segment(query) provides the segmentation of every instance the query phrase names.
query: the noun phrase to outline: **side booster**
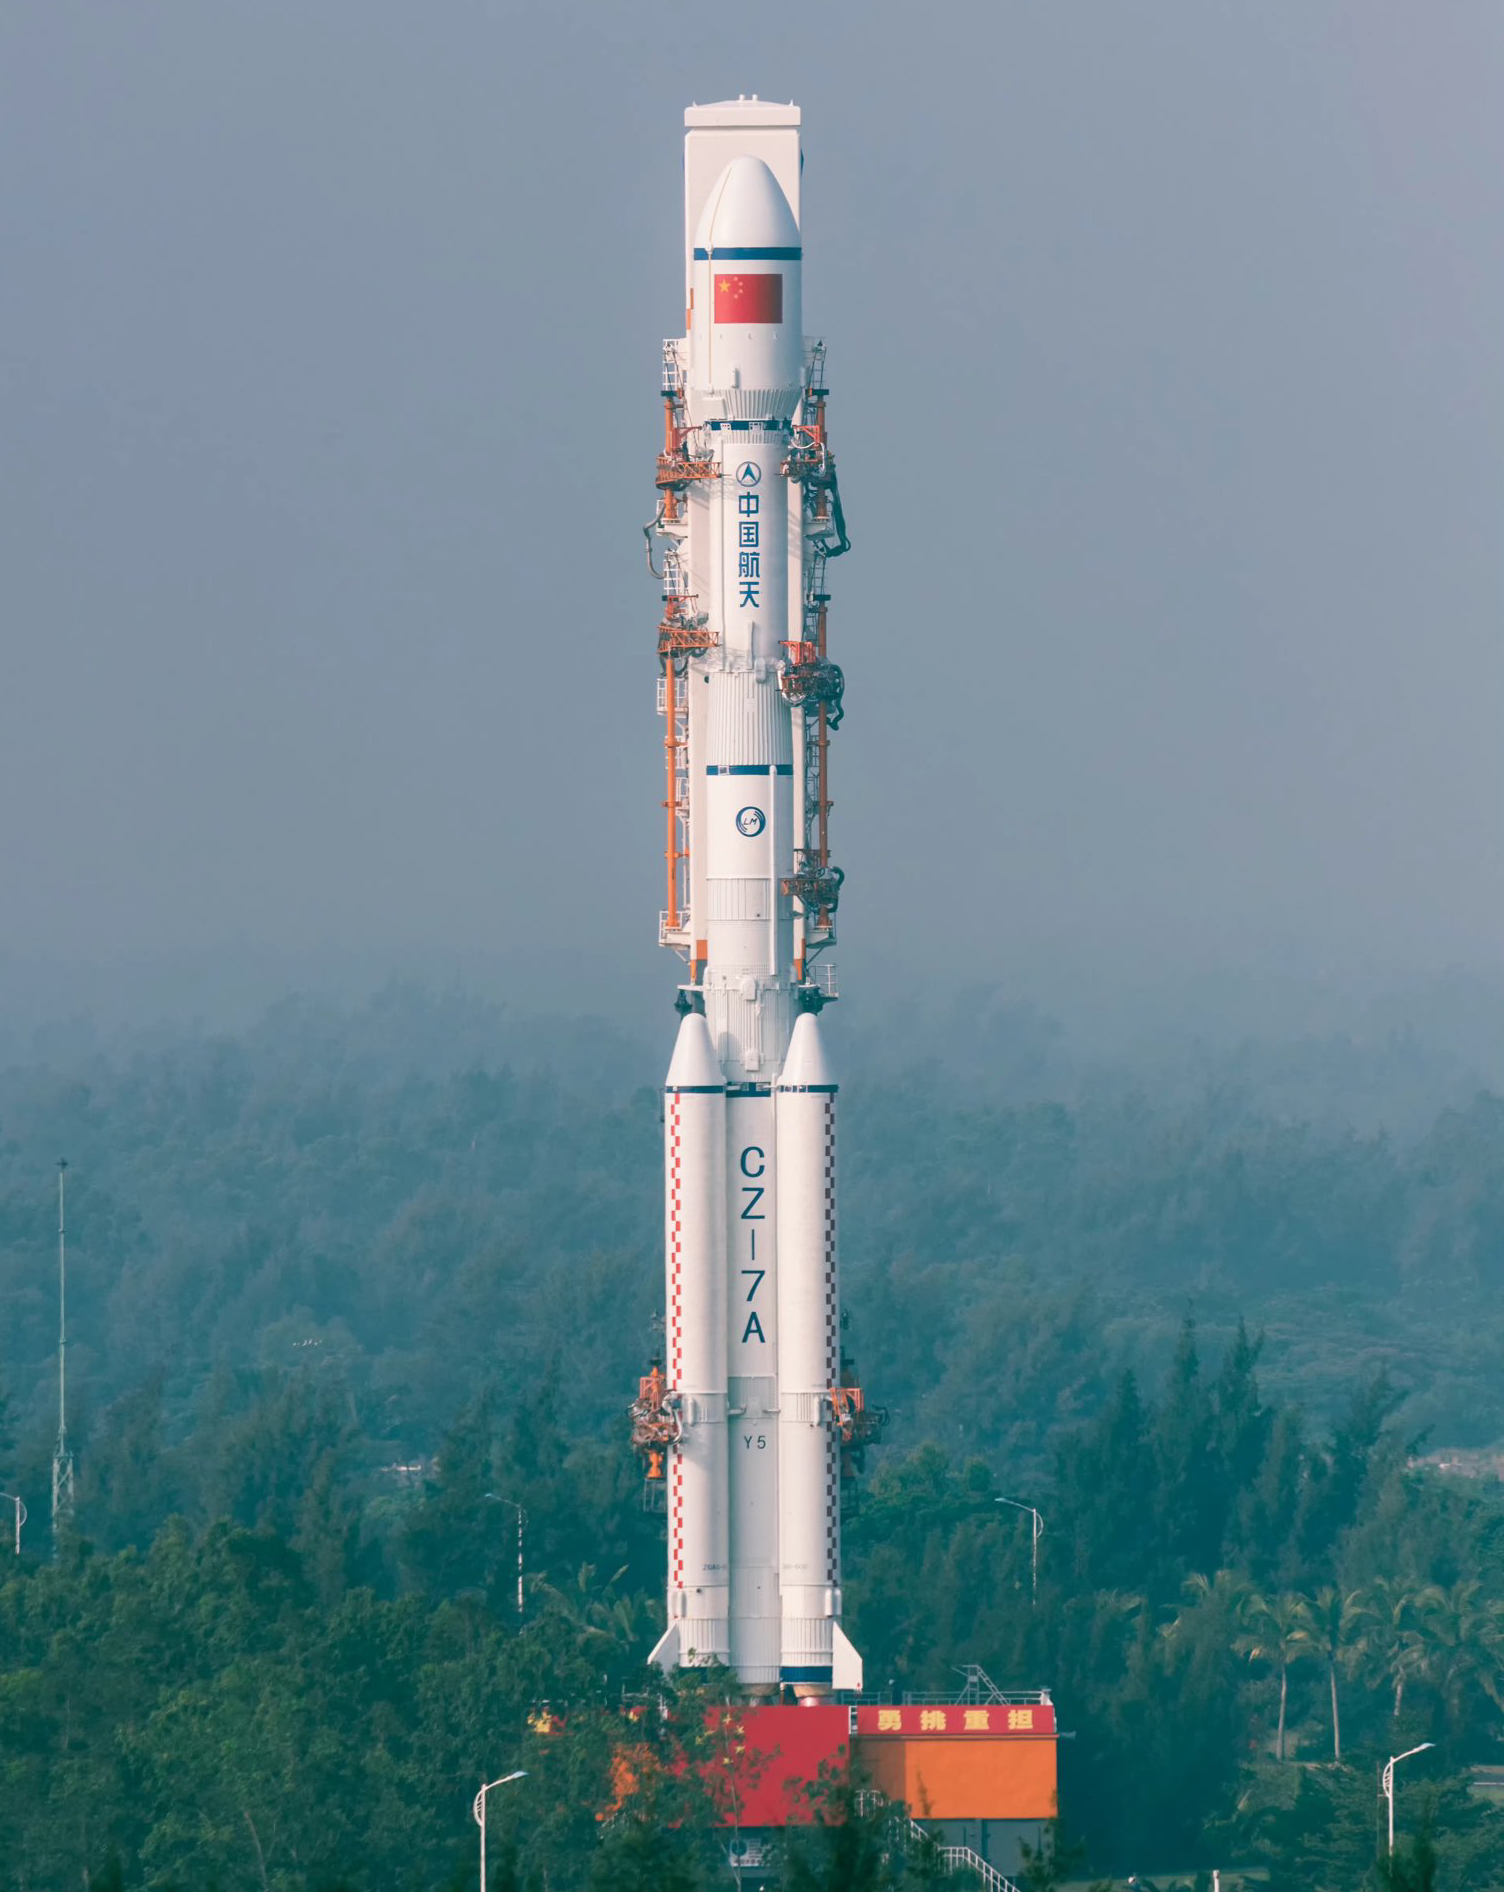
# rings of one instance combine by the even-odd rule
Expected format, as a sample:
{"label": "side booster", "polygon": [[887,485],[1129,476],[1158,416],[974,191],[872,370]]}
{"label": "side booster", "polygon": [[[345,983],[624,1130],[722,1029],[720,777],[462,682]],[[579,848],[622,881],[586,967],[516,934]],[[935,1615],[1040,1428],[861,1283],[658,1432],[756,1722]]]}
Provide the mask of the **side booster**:
{"label": "side booster", "polygon": [[825,564],[848,544],[825,429],[824,345],[802,335],[799,111],[743,100],[686,114],[688,335],[664,344],[665,437],[648,558],[662,560],[659,708],[665,720],[667,901],[658,930],[689,966],[677,1000],[682,1020],[665,1087],[667,1308],[664,1362],[642,1381],[633,1437],[666,1487],[669,1542],[668,1629],[653,1654],[662,1666],[727,1663],[750,1694],[859,1688],[862,1663],[840,1630],[840,1481],[868,1425],[859,1391],[843,1384],[836,1256],[836,1095],[817,1016],[836,991],[826,960],[842,878],[828,858],[827,742],[841,715],[841,674],[826,656]]}

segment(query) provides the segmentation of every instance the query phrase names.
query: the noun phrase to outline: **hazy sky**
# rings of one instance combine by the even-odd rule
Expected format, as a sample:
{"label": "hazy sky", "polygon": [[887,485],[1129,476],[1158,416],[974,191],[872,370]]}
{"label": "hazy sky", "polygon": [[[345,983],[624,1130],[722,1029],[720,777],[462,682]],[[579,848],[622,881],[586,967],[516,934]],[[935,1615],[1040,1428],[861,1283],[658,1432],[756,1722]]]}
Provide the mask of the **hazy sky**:
{"label": "hazy sky", "polygon": [[562,951],[573,966],[647,957],[660,897],[660,729],[653,712],[655,595],[640,556],[659,429],[658,346],[679,319],[681,108],[741,91],[798,100],[806,111],[806,320],[831,342],[832,422],[855,551],[833,571],[832,648],[848,672],[848,718],[835,746],[835,854],[847,871],[844,966],[881,953],[930,976],[1046,983],[1053,969],[1236,964],[1496,964],[1504,869],[1504,8],[1433,0],[1025,4],[482,4],[468,0],[0,0],[0,947],[19,956],[105,959],[167,949]]}

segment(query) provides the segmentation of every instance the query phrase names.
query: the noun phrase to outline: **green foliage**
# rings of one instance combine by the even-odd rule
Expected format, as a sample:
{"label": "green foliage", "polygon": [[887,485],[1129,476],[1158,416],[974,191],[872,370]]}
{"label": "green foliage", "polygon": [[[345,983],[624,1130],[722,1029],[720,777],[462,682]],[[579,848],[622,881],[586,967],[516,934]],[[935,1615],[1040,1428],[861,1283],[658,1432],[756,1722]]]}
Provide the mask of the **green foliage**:
{"label": "green foliage", "polygon": [[1243,1843],[1255,1846],[1268,1867],[1270,1892],[1478,1892],[1504,1883],[1504,1815],[1474,1794],[1465,1779],[1420,1780],[1403,1790],[1394,1859],[1387,1858],[1384,1802],[1377,1790],[1377,1767],[1328,1764],[1252,1771],[1238,1803],[1237,1832]]}
{"label": "green foliage", "polygon": [[699,1892],[706,1882],[700,1857],[701,1848],[687,1834],[661,1829],[637,1819],[629,1819],[612,1830],[595,1852],[590,1866],[589,1892]]}
{"label": "green foliage", "polygon": [[1023,1892],[1057,1892],[1069,1880],[1075,1877],[1085,1862],[1085,1848],[1070,1844],[1064,1839],[1061,1824],[1057,1821],[1050,1823],[1037,1846],[1021,1841],[1019,1883]]}
{"label": "green foliage", "polygon": [[1380,1858],[1377,1873],[1380,1892],[1437,1892],[1439,1863],[1429,1828],[1423,1827],[1409,1842],[1397,1847],[1393,1856]]}
{"label": "green foliage", "polygon": [[921,1881],[906,1879],[903,1846],[895,1844],[893,1811],[880,1801],[866,1802],[853,1786],[845,1785],[830,1794],[819,1818],[809,1825],[788,1829],[781,1862],[783,1892],[898,1892],[898,1888]]}

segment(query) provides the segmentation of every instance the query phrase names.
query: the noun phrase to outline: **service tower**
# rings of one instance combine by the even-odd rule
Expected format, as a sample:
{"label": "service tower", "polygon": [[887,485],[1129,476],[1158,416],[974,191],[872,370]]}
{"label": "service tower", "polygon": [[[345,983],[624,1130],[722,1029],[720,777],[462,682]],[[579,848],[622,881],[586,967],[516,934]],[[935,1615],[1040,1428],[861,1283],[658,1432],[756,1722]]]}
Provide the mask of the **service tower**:
{"label": "service tower", "polygon": [[676,1002],[681,1021],[665,1085],[666,1305],[664,1360],[643,1381],[632,1412],[635,1442],[667,1492],[669,1625],[653,1656],[663,1666],[728,1663],[751,1698],[859,1689],[862,1663],[840,1629],[840,1485],[844,1465],[868,1423],[841,1357],[836,1238],[836,1085],[823,1047],[819,1013],[837,994],[829,960],[842,875],[829,858],[828,740],[841,718],[842,673],[827,657],[826,563],[848,548],[826,427],[825,344],[803,334],[800,110],[750,98],[685,112],[685,334],[663,343],[664,436],[647,551],[664,600],[656,647],[666,775],[666,881],[658,938],[686,963]]}

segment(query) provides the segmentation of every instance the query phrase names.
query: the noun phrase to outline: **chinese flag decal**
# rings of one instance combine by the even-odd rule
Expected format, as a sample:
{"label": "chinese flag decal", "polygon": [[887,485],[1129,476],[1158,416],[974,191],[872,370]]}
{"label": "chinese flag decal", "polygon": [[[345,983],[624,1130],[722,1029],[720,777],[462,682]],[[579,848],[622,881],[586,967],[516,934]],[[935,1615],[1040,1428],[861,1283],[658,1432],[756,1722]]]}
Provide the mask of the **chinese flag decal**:
{"label": "chinese flag decal", "polygon": [[775,324],[782,322],[782,292],[783,278],[781,274],[716,274],[713,279],[714,287],[713,320],[718,323]]}

